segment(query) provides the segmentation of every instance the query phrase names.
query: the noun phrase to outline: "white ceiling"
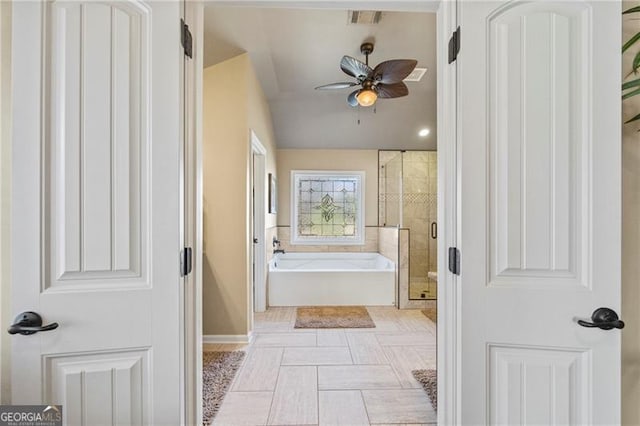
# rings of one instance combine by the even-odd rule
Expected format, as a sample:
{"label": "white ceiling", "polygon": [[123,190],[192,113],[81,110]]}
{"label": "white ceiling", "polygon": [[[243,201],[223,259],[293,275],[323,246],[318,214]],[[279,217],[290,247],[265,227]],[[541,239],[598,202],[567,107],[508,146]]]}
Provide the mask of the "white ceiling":
{"label": "white ceiling", "polygon": [[[224,61],[244,52],[249,53],[270,106],[278,148],[412,149],[436,149],[436,23],[435,14],[420,12],[384,12],[380,23],[376,25],[353,25],[347,23],[347,10],[325,10],[237,7],[210,5],[205,7],[205,67]],[[407,82],[410,92],[407,97],[377,100],[375,114],[373,108],[351,108],[346,102],[347,95],[356,88],[331,91],[315,91],[314,87],[328,83],[354,80],[340,70],[339,63],[343,55],[349,55],[365,61],[359,50],[360,44],[364,41],[375,41],[375,49],[370,58],[370,66],[391,59],[418,59],[418,67],[429,68],[420,82]],[[428,137],[422,138],[417,135],[418,130],[425,127],[432,131]]]}

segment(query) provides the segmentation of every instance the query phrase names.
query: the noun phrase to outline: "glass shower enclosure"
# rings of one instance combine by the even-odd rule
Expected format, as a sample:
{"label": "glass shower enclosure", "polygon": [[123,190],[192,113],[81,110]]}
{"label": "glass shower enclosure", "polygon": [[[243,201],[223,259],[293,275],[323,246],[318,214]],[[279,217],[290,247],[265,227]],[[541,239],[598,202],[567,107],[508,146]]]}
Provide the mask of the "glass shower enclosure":
{"label": "glass shower enclosure", "polygon": [[409,230],[409,300],[432,300],[437,298],[437,151],[421,151],[379,150],[379,226],[404,228]]}

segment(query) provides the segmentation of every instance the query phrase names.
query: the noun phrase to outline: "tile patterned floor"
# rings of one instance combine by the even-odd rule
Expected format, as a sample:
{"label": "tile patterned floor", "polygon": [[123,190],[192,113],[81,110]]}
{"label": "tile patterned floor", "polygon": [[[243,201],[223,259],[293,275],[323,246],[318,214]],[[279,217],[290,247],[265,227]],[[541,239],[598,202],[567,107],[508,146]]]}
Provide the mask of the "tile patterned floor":
{"label": "tile patterned floor", "polygon": [[214,421],[214,425],[420,425],[436,423],[436,415],[426,394],[411,374],[411,370],[436,368],[436,326],[418,310],[401,310],[385,307],[367,307],[377,327],[373,329],[294,329],[295,308],[272,308],[255,316],[255,337],[251,345],[205,345],[205,350],[245,350],[247,354]]}

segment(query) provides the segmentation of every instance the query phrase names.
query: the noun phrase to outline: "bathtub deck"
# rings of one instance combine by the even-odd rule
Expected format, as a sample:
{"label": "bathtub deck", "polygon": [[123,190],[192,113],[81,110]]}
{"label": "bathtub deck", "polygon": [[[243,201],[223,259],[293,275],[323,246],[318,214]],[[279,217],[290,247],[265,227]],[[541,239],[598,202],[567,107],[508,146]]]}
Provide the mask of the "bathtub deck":
{"label": "bathtub deck", "polygon": [[436,368],[436,325],[418,310],[399,310],[389,307],[367,307],[377,327],[372,329],[294,329],[295,308],[272,308],[255,316],[255,336],[251,345],[205,345],[205,350],[245,350],[247,355],[230,388],[214,423],[220,425],[250,424],[255,425],[313,425],[428,424],[436,424],[436,415],[426,394],[410,373],[414,369]]}

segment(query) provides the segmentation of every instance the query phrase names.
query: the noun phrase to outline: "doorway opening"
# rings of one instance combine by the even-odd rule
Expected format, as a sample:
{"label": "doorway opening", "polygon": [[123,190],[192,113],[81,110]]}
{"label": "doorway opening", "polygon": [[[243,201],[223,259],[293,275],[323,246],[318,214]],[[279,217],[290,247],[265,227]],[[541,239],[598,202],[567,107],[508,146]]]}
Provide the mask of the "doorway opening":
{"label": "doorway opening", "polygon": [[[433,370],[432,391],[436,388],[435,374],[438,357],[436,316],[429,318],[419,306],[400,305],[399,278],[395,278],[396,296],[388,305],[364,307],[375,325],[373,330],[296,328],[299,315],[295,306],[270,306],[269,301],[269,269],[290,260],[284,256],[318,252],[329,254],[353,251],[381,253],[390,236],[394,247],[386,251],[399,271],[403,230],[380,223],[379,156],[380,151],[423,151],[436,149],[436,99],[440,81],[435,77],[442,55],[436,55],[436,19],[432,10],[433,63],[429,65],[427,75],[433,79],[433,91],[428,94],[408,82],[411,94],[406,98],[380,102],[373,108],[350,108],[329,95],[313,91],[313,86],[260,71],[266,62],[285,59],[270,50],[281,41],[277,34],[257,38],[246,30],[240,38],[233,34],[235,19],[241,16],[245,23],[260,30],[266,26],[287,28],[277,24],[280,15],[287,16],[289,22],[300,22],[308,9],[236,8],[225,3],[204,8],[205,60],[203,99],[206,111],[208,100],[217,97],[223,107],[214,107],[215,112],[238,112],[242,122],[262,143],[265,153],[257,155],[251,146],[245,151],[248,181],[233,182],[241,173],[225,179],[224,185],[234,185],[236,195],[241,194],[243,185],[247,188],[247,239],[249,243],[247,305],[238,307],[246,319],[247,328],[234,330],[205,341],[205,351],[247,350],[247,359],[230,384],[217,421],[244,421],[247,405],[260,406],[258,422],[287,424],[323,422],[322,416],[360,416],[367,424],[399,420],[407,410],[400,405],[392,407],[379,397],[383,393],[397,393],[398,398],[421,408],[410,412],[408,422],[434,423],[438,420],[434,404],[412,373],[416,370]],[[312,245],[296,244],[292,219],[299,209],[294,200],[303,193],[292,184],[294,171],[320,172],[351,171],[364,172],[364,244],[356,249],[350,245],[333,246],[316,242]],[[417,134],[424,124],[414,130],[415,138],[390,138],[386,144],[357,145],[371,139],[383,117],[398,108],[405,113],[404,124],[414,116],[406,111],[412,105],[403,101],[427,97],[431,108],[431,145],[425,146]],[[317,97],[313,109],[331,104],[334,111],[345,107],[347,119],[337,118],[331,124],[306,122],[303,116],[323,117],[318,112],[298,105],[299,115],[283,106],[284,98],[300,101],[299,94],[292,91],[275,100],[271,91],[275,86],[291,87],[297,84],[312,90],[306,96]],[[359,137],[335,141],[328,136],[333,127],[342,128],[345,122]],[[292,398],[314,401],[303,414],[287,412]],[[282,126],[283,117],[303,132],[294,143]],[[385,52],[380,41],[375,63],[398,56],[393,50]],[[207,37],[227,41],[216,46],[221,50],[213,55],[207,48]],[[231,140],[223,138],[225,146],[219,147],[218,158],[228,158]],[[364,381],[333,386],[331,376]],[[265,269],[254,263],[262,258],[255,248],[264,241]],[[311,383],[308,389],[298,389],[287,397],[286,383],[303,386]],[[385,378],[389,380],[380,388],[372,387],[363,382]],[[383,11],[389,16],[426,14],[416,10],[409,12]],[[235,238],[243,239],[242,229],[229,223],[217,225],[239,231]],[[263,365],[261,378],[251,377],[252,366]],[[343,41],[337,56],[350,53],[348,41]],[[258,274],[263,271],[267,284],[262,295]],[[206,126],[214,127],[205,111],[205,156],[207,149]],[[206,187],[209,182],[204,164],[205,206],[209,205]],[[316,75],[317,84],[340,78]],[[340,403],[346,396],[357,413]],[[249,47],[254,42],[267,50],[255,52]],[[257,185],[266,190],[262,200],[255,190]],[[365,27],[356,27],[361,39],[366,37]],[[235,217],[241,225],[243,210],[237,209]],[[259,217],[265,219],[264,236],[258,223]],[[251,391],[257,399],[249,403],[246,397]],[[232,90],[235,83],[243,85],[243,91]],[[211,119],[225,122],[224,113]],[[265,179],[261,185],[255,180],[258,173]],[[227,56],[213,61],[207,55]],[[263,171],[258,170],[261,159],[265,159]],[[255,207],[259,204],[265,208],[261,214]],[[203,310],[208,310],[205,284],[205,303]],[[214,67],[227,72],[213,73]],[[275,203],[268,202],[274,192]],[[320,47],[316,53],[331,49]],[[273,251],[268,243],[275,241]],[[300,28],[311,28],[300,23]]]}

